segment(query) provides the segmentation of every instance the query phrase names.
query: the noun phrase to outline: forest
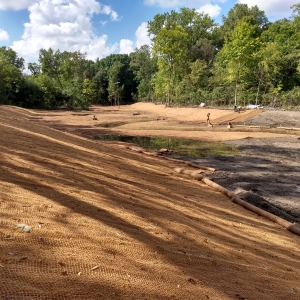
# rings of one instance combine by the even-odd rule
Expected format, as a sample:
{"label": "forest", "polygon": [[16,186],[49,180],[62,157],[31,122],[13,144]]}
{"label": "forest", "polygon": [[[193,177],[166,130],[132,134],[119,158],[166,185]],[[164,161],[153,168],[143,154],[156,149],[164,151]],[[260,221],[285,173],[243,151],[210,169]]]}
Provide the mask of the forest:
{"label": "forest", "polygon": [[148,33],[152,41],[151,46],[145,45],[129,54],[114,54],[95,61],[86,59],[86,54],[79,51],[71,52],[50,49],[40,49],[38,61],[26,63],[12,48],[0,47],[0,104],[16,105],[27,108],[53,109],[58,108],[87,109],[92,105],[111,105],[128,104],[140,101],[146,101],[175,106],[194,106],[204,102],[209,105],[223,107],[236,105],[243,106],[252,104],[289,109],[300,109],[300,4],[293,5],[291,18],[270,22],[263,11],[259,10],[257,6],[249,7],[245,4],[236,4],[222,19],[222,25],[217,24],[206,14],[197,13],[195,9],[183,8],[179,11],[172,11],[156,15],[148,24]]}

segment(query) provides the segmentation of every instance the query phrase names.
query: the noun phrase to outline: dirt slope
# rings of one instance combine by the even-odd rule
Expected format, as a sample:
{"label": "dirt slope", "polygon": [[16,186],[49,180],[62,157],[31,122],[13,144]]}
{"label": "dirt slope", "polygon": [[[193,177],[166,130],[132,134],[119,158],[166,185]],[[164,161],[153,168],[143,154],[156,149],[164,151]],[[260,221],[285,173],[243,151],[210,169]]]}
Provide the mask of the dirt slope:
{"label": "dirt slope", "polygon": [[[0,112],[0,299],[204,299],[300,299],[300,238],[273,223],[245,210],[229,201],[225,196],[185,176],[175,173],[172,169],[183,164],[148,156],[53,129],[35,121],[41,117],[33,111],[1,106]],[[14,225],[24,223],[33,227],[32,232],[26,233]],[[72,124],[66,125],[56,124],[73,130]],[[48,112],[48,117],[60,114],[56,112]]]}

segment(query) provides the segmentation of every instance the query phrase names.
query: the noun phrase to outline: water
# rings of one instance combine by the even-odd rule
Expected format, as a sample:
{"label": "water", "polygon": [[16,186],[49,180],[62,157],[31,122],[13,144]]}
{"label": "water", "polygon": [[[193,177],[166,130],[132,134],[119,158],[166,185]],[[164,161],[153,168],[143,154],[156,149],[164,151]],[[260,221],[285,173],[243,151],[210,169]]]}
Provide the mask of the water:
{"label": "water", "polygon": [[178,138],[155,137],[139,136],[131,136],[109,135],[104,135],[102,136],[93,136],[92,139],[107,141],[117,141],[131,143],[140,146],[149,151],[157,151],[161,149],[167,149],[175,152],[173,153],[181,156],[185,156],[193,158],[203,158],[209,156],[216,156],[231,155],[239,152],[239,150],[234,146],[216,142],[209,142],[197,140]]}

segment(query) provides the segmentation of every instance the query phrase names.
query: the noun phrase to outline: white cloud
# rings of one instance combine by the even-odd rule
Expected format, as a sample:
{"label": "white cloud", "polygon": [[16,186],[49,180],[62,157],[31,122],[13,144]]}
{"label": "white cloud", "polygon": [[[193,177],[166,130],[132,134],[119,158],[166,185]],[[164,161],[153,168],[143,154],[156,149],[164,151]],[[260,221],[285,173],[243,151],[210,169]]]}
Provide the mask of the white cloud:
{"label": "white cloud", "polygon": [[126,39],[122,39],[120,42],[120,54],[131,54],[129,53],[134,52],[134,45],[133,41]]}
{"label": "white cloud", "polygon": [[0,0],[0,10],[19,10],[27,8],[31,5],[35,3],[35,0]]}
{"label": "white cloud", "polygon": [[155,5],[162,7],[173,7],[178,6],[181,1],[179,0],[144,0],[144,2],[145,4],[150,6]]}
{"label": "white cloud", "polygon": [[99,23],[104,27],[107,23],[107,21],[100,21]]}
{"label": "white cloud", "polygon": [[121,19],[119,18],[118,14],[114,11],[113,10],[110,14],[111,18],[113,21],[117,21]]}
{"label": "white cloud", "polygon": [[183,6],[191,8],[195,8],[200,7],[197,11],[197,12],[202,13],[202,12],[207,14],[211,17],[215,17],[219,15],[221,11],[221,7],[220,6],[216,4],[212,4],[211,2],[216,3],[224,3],[228,0],[174,0],[144,0],[145,4],[150,6],[155,5],[165,8],[177,8]]}
{"label": "white cloud", "polygon": [[138,28],[135,33],[136,39],[135,43],[131,40],[126,39],[122,39],[120,42],[120,53],[124,53],[128,54],[135,51],[136,48],[139,48],[144,45],[151,45],[151,39],[148,35],[147,24],[147,22],[142,22],[140,26]]}
{"label": "white cloud", "polygon": [[[118,46],[117,44],[109,45],[105,44],[107,43],[107,37],[108,36],[104,35],[103,36],[96,38],[92,39],[88,44],[84,45],[81,46],[80,51],[83,53],[87,53],[87,58],[92,60],[96,60],[98,58],[103,58],[113,53],[117,50]],[[75,51],[77,50],[72,50]]]}
{"label": "white cloud", "polygon": [[294,0],[269,0],[265,1],[259,0],[238,0],[237,2],[242,4],[246,4],[250,7],[257,5],[259,9],[264,11],[268,17],[271,16],[278,17],[282,17],[286,16],[286,17],[290,16],[292,11],[290,8],[291,6],[296,4],[298,2]]}
{"label": "white cloud", "polygon": [[[144,5],[154,6],[158,6],[164,8],[178,8],[183,6],[191,8],[201,8],[196,10],[199,12],[201,11],[207,13],[212,17],[215,17],[219,15],[221,11],[220,6],[216,3],[222,3],[229,2],[229,0],[144,0]],[[276,19],[290,16],[292,11],[290,8],[291,6],[296,4],[298,2],[295,0],[231,0],[232,5],[233,7],[234,2],[244,4],[246,4],[250,7],[257,5],[259,9],[263,10],[270,19]]]}
{"label": "white cloud", "polygon": [[[207,4],[211,1],[208,0],[144,0],[144,3],[147,5],[151,6],[156,5],[165,8],[177,7],[182,6],[193,8],[206,5]],[[225,1],[227,0],[218,0],[214,2],[220,2]]]}
{"label": "white cloud", "polygon": [[36,2],[28,8],[29,14],[30,22],[24,24],[24,31],[22,39],[13,43],[12,48],[22,57],[28,61],[37,61],[39,51],[41,48],[48,49],[50,46],[53,50],[68,51],[77,51],[86,52],[89,59],[102,58],[112,53],[117,50],[118,44],[107,45],[107,35],[97,36],[95,35],[91,20],[94,14],[103,14],[110,15],[112,20],[118,20],[118,15],[110,7],[102,5],[95,0],[36,0]]}
{"label": "white cloud", "polygon": [[220,6],[216,4],[214,5],[210,3],[207,4],[203,6],[199,9],[196,11],[199,13],[203,13],[207,14],[211,17],[213,18],[218,16],[219,15],[221,11],[221,7]]}
{"label": "white cloud", "polygon": [[0,28],[0,41],[2,41],[9,40],[9,36],[7,32],[4,30]]}
{"label": "white cloud", "polygon": [[112,7],[105,5],[104,4],[101,8],[100,13],[107,14],[105,15],[110,15],[111,20],[114,21],[118,21],[119,19],[119,17],[117,13],[110,8]]}
{"label": "white cloud", "polygon": [[147,22],[143,22],[138,28],[136,31],[135,35],[136,37],[136,47],[139,48],[144,45],[150,45],[151,43],[151,39],[148,35]]}

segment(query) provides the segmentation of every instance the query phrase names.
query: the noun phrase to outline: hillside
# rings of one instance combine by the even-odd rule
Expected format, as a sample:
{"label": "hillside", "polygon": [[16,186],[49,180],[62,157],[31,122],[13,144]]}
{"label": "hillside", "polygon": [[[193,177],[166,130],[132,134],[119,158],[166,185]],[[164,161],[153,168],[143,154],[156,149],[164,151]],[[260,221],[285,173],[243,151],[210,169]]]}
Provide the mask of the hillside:
{"label": "hillside", "polygon": [[[76,134],[86,132],[83,136],[90,136],[91,130],[89,113],[74,113],[66,120],[61,117],[68,114],[60,111],[39,112],[0,105],[0,266],[0,299],[202,299],[300,299],[300,238],[268,220],[258,216],[234,204],[224,195],[189,177],[175,172],[173,168],[186,166],[183,162],[167,160],[131,151],[116,144],[110,144],[91,140]],[[15,224],[25,224],[32,227],[32,232],[25,232]],[[85,119],[86,124],[78,125],[75,121],[76,114]],[[105,122],[109,119],[102,110],[102,116],[97,115],[99,122]]]}

